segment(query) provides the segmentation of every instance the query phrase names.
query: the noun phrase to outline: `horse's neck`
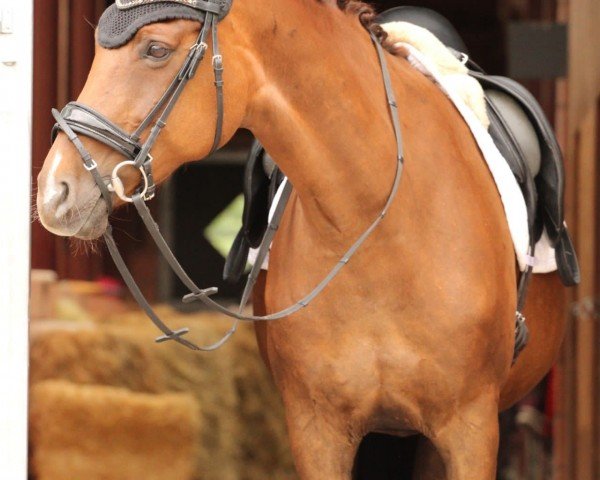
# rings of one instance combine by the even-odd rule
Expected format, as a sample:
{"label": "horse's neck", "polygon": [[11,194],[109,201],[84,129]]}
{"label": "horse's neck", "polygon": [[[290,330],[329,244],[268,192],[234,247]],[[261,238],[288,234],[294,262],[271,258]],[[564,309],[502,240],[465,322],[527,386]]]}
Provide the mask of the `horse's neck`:
{"label": "horse's neck", "polygon": [[[268,30],[269,40],[256,45],[256,52],[265,77],[259,85],[252,101],[247,125],[261,141],[293,183],[305,212],[319,224],[324,223],[335,230],[353,233],[365,226],[356,219],[370,220],[382,206],[391,186],[395,165],[395,142],[375,48],[357,18],[342,12],[335,7],[319,4],[316,0],[288,1],[281,0],[273,9],[267,20],[272,26]],[[317,11],[307,17],[309,9]]]}

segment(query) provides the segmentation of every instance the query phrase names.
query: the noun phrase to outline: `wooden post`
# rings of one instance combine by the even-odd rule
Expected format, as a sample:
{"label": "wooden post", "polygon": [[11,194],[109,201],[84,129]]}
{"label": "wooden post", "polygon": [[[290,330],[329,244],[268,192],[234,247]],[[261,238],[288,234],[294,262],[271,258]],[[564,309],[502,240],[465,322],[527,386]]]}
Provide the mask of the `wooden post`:
{"label": "wooden post", "polygon": [[578,302],[574,310],[576,345],[575,357],[576,369],[576,460],[576,480],[596,479],[593,441],[594,437],[594,412],[598,401],[595,393],[595,352],[596,346],[595,325],[593,319],[593,300],[595,291],[596,241],[596,206],[594,200],[596,196],[596,131],[596,109],[591,109],[580,128],[577,136],[576,151],[578,167],[577,192],[577,249],[581,268],[582,280],[577,292]]}
{"label": "wooden post", "polygon": [[31,127],[33,0],[0,0],[0,10],[2,17],[0,32],[0,84],[3,94],[0,104],[0,136],[2,172],[5,179],[0,190],[0,204],[2,208],[2,226],[0,230],[0,320],[0,453],[1,478],[23,480],[27,479],[27,426],[28,328],[29,259],[30,251]]}

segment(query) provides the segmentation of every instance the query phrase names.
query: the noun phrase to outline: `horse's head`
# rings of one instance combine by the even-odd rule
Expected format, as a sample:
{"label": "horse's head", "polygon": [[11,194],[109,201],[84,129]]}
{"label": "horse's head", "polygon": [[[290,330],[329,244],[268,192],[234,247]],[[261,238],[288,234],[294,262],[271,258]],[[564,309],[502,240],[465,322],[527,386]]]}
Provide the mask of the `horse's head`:
{"label": "horse's head", "polygon": [[[68,107],[57,118],[60,126],[55,128],[56,138],[38,178],[39,187],[37,201],[40,219],[46,228],[59,235],[91,239],[100,236],[106,228],[111,204],[119,205],[149,178],[150,184],[164,180],[181,164],[205,157],[212,151],[215,140],[221,145],[230,138],[243,122],[247,107],[248,85],[243,41],[233,41],[233,19],[221,21],[229,11],[231,1],[211,0],[181,0],[158,3],[154,0],[120,0],[103,15],[96,33],[96,55],[87,81],[77,103]],[[226,64],[223,92],[227,101],[222,111],[222,132],[216,136],[218,109],[215,69],[219,71],[219,58],[214,58],[213,29],[211,24],[219,25],[219,41]],[[115,167],[126,160],[131,162],[115,171]],[[169,122],[161,131],[162,120]],[[154,126],[158,137],[152,139]],[[86,150],[91,156],[84,160]]]}

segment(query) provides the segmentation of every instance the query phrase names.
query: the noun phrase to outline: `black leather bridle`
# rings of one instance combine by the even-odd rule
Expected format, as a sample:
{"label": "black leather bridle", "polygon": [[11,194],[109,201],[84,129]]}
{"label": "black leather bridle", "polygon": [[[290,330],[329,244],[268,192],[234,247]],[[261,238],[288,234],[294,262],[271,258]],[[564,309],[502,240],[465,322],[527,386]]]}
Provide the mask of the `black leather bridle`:
{"label": "black leather bridle", "polygon": [[[217,103],[216,123],[214,139],[210,154],[217,149],[221,140],[224,113],[223,102],[223,60],[219,50],[217,26],[222,8],[222,2],[215,0],[205,0],[202,6],[206,13],[205,20],[195,44],[191,47],[183,65],[163,95],[134,132],[130,135],[94,109],[77,102],[71,102],[59,113],[56,109],[52,111],[57,123],[54,127],[52,135],[53,141],[60,130],[68,134],[71,140],[79,133],[97,140],[114,149],[128,159],[115,167],[111,175],[112,191],[124,201],[132,204],[132,198],[126,196],[118,175],[121,168],[129,165],[140,170],[143,182],[141,192],[144,201],[154,198],[156,186],[152,174],[152,157],[150,152],[187,84],[194,76],[208,49],[206,39],[212,31],[213,58],[212,63],[214,72]],[[98,167],[91,157],[82,155],[87,170],[94,171]],[[154,122],[147,141],[141,144],[141,135]],[[110,209],[111,201],[107,191],[97,182]],[[78,147],[79,153],[83,151]]]}
{"label": "black leather bridle", "polygon": [[[152,174],[152,157],[150,152],[187,83],[193,78],[208,49],[206,41],[211,31],[213,52],[212,65],[214,70],[217,104],[215,136],[211,152],[218,148],[221,140],[223,120],[223,64],[218,45],[217,24],[227,13],[222,0],[193,0],[195,7],[205,12],[205,19],[196,43],[192,47],[182,67],[163,95],[134,133],[130,135],[105,117],[91,108],[76,102],[69,103],[62,112],[52,111],[57,123],[53,130],[53,140],[60,130],[65,133],[78,151],[87,170],[92,174],[110,213],[112,209],[111,193],[115,193],[122,201],[133,203],[155,243],[174,272],[190,291],[184,298],[184,302],[202,301],[205,305],[237,320],[220,342],[204,347],[182,338],[190,330],[186,328],[174,331],[162,322],[142,293],[125,263],[114,241],[110,224],[103,236],[114,262],[135,299],[153,322],[164,334],[155,341],[160,342],[173,340],[193,350],[212,351],[223,345],[235,332],[239,321],[270,321],[284,318],[308,306],[338,274],[385,217],[397,194],[403,169],[403,147],[397,106],[384,52],[377,38],[370,34],[378,56],[397,147],[396,170],[392,187],[382,211],[335,265],[328,274],[310,293],[288,308],[266,316],[242,315],[243,311],[262,264],[283,214],[283,207],[292,190],[291,184],[287,183],[282,194],[282,198],[260,247],[258,258],[250,275],[238,312],[231,311],[209,298],[218,292],[216,288],[201,289],[190,278],[179,263],[163,237],[145,202],[154,197],[156,188]],[[78,137],[78,133],[99,141],[119,152],[128,160],[116,165],[108,182],[103,179],[91,154],[87,151]],[[127,197],[118,173],[125,165],[139,169],[142,176],[142,183],[131,197]],[[141,144],[141,135],[154,122],[147,140]]]}

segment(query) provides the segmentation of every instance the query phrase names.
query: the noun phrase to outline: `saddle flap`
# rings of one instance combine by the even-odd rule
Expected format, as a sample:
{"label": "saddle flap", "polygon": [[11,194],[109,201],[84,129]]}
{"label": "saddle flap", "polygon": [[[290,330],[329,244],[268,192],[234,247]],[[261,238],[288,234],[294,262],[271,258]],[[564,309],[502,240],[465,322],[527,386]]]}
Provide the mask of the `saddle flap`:
{"label": "saddle flap", "polygon": [[241,278],[246,268],[250,246],[242,230],[239,231],[233,243],[225,262],[223,273],[223,279],[230,283],[237,283]]}
{"label": "saddle flap", "polygon": [[242,228],[248,242],[253,249],[259,246],[268,224],[270,180],[263,167],[263,157],[265,153],[260,143],[254,142],[247,161],[244,177],[243,189],[244,199],[244,208],[242,220]]}
{"label": "saddle flap", "polygon": [[560,233],[558,240],[555,246],[556,252],[557,269],[562,282],[566,286],[577,286],[580,282],[580,270],[574,246],[567,229],[563,228]]}
{"label": "saddle flap", "polygon": [[507,162],[522,191],[527,209],[528,225],[530,234],[534,239],[534,231],[537,207],[537,191],[534,180],[535,175],[539,172],[541,160],[541,153],[536,131],[531,124],[531,122],[518,103],[507,94],[493,89],[486,89],[485,95],[488,117],[490,121],[489,133],[500,152]]}
{"label": "saddle flap", "polygon": [[505,77],[490,76],[472,72],[471,75],[478,79],[486,90],[495,90],[505,93],[517,102],[529,119],[537,135],[541,152],[541,160],[539,172],[535,179],[544,218],[544,225],[553,244],[557,242],[560,232],[564,228],[563,224],[564,214],[563,208],[564,186],[564,171],[562,154],[552,128],[542,109],[531,93],[515,81]]}
{"label": "saddle flap", "polygon": [[511,97],[505,93],[494,89],[489,89],[485,91],[487,109],[490,120],[490,132],[501,152],[511,164],[511,169],[521,184],[524,180],[525,174],[523,170],[526,165],[534,178],[539,173],[541,162],[541,151],[537,134],[531,122],[519,104]]}
{"label": "saddle flap", "polygon": [[268,225],[269,200],[271,187],[271,181],[265,170],[263,160],[265,153],[261,144],[255,141],[250,151],[245,169],[243,184],[244,207],[242,217],[242,227],[238,233],[227,257],[223,274],[224,280],[233,283],[239,281],[245,269],[250,248],[257,248],[260,244]]}

